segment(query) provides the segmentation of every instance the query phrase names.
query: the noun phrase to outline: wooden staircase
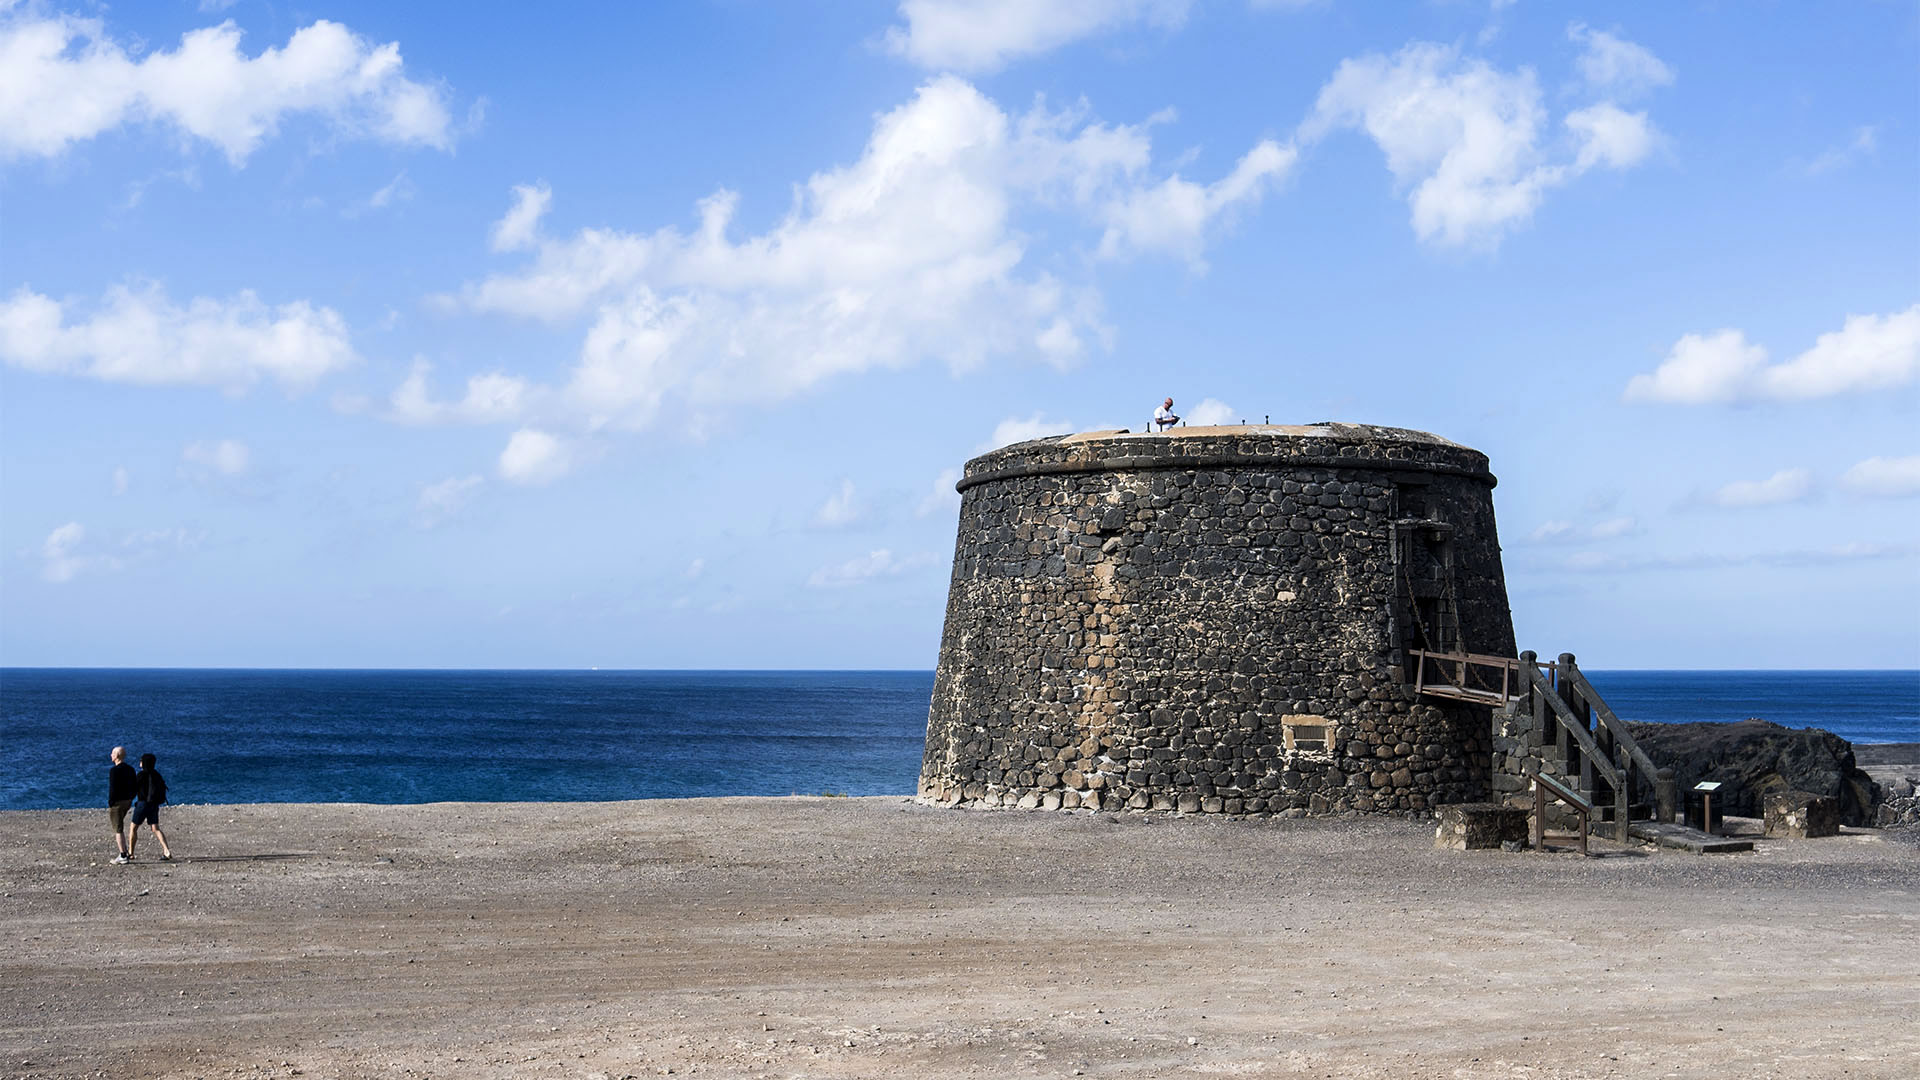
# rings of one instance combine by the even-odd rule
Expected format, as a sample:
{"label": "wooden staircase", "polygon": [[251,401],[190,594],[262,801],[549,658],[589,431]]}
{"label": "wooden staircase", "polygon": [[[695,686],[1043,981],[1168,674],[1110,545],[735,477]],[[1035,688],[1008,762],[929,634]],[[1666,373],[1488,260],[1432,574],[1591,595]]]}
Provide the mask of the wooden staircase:
{"label": "wooden staircase", "polygon": [[1595,821],[1611,825],[1612,839],[1624,844],[1631,835],[1690,850],[1730,850],[1727,846],[1702,843],[1716,839],[1674,823],[1680,809],[1678,787],[1671,770],[1657,768],[1577,665],[1574,655],[1563,652],[1556,661],[1541,662],[1531,650],[1511,659],[1492,655],[1414,650],[1414,691],[1421,696],[1490,706],[1496,727],[1523,733],[1525,747],[1520,768],[1534,794],[1534,843],[1541,846],[1548,798],[1568,806],[1580,821],[1580,848],[1584,853],[1586,834]]}

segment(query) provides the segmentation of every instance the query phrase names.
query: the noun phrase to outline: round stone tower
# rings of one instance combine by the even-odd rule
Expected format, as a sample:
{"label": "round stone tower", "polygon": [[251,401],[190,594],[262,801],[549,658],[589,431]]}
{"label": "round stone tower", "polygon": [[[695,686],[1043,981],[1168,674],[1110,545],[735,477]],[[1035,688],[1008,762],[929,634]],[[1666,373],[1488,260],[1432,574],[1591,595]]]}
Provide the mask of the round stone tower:
{"label": "round stone tower", "polygon": [[1491,724],[1485,707],[1415,695],[1413,650],[1515,655],[1491,497],[1494,481],[1485,455],[1433,435],[1402,429],[1329,423],[1184,428],[1161,434],[1095,432],[1026,441],[982,455],[966,465],[954,566],[919,787],[921,800],[947,805],[1122,808],[1244,813],[1422,812],[1438,804],[1488,797]]}

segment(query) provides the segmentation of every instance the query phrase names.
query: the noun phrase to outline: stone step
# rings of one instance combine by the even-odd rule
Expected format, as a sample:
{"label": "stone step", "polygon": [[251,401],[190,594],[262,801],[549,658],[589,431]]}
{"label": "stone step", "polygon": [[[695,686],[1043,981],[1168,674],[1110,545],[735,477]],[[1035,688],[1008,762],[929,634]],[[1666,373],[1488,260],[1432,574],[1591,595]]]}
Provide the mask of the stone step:
{"label": "stone step", "polygon": [[1684,825],[1651,821],[1634,821],[1629,824],[1629,836],[1656,843],[1660,846],[1699,854],[1745,852],[1752,851],[1754,846],[1752,840],[1727,838],[1712,835]]}

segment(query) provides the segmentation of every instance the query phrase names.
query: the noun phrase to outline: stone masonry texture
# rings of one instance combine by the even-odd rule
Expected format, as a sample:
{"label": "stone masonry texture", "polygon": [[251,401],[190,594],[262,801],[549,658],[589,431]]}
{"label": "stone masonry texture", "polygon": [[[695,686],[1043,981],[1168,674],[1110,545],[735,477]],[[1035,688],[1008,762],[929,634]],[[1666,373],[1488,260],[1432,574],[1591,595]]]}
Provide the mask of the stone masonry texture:
{"label": "stone masonry texture", "polygon": [[1098,432],[1021,442],[978,457],[966,466],[955,556],[919,790],[922,801],[942,805],[1151,810],[1293,816],[1362,812],[1425,816],[1440,804],[1484,800],[1490,793],[1491,732],[1487,708],[1415,696],[1409,649],[1423,647],[1512,657],[1514,645],[1485,455],[1432,435],[1399,429],[1331,423],[1178,429],[1165,435]]}

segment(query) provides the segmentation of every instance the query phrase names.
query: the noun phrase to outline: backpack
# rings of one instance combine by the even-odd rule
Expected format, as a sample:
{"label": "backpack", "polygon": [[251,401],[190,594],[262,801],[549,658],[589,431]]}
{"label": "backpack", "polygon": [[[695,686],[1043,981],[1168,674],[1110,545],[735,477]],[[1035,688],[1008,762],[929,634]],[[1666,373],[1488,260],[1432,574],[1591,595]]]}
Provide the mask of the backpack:
{"label": "backpack", "polygon": [[167,800],[167,785],[160,774],[155,770],[145,774],[141,801],[151,805],[157,805],[164,804]]}

